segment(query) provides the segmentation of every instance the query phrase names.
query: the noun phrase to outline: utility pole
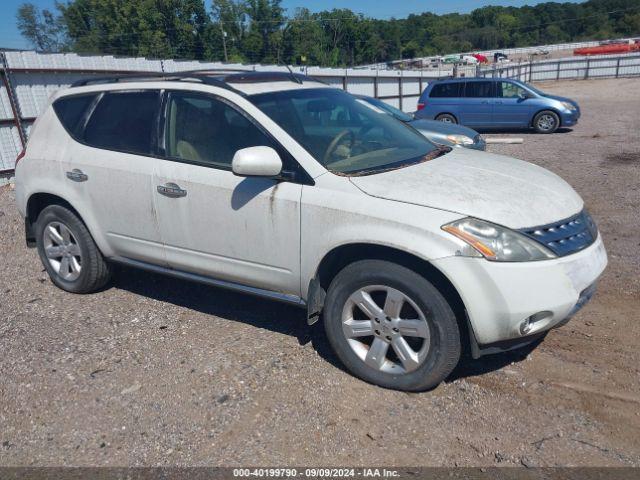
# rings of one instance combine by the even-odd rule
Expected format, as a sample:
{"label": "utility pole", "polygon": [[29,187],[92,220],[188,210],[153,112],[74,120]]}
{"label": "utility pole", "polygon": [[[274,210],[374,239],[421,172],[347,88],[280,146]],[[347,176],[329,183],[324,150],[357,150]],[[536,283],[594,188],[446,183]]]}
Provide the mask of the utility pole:
{"label": "utility pole", "polygon": [[228,62],[228,56],[226,42],[226,33],[224,30],[222,21],[220,21],[220,26],[222,37],[224,56],[225,62]]}

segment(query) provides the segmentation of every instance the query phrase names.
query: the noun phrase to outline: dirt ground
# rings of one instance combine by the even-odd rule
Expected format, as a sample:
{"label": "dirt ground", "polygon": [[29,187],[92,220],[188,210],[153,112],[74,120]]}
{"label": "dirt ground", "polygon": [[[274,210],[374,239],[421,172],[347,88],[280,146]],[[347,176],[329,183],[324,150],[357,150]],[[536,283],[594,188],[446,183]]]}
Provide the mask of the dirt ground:
{"label": "dirt ground", "polygon": [[15,208],[13,192],[9,186],[0,188],[0,465],[155,465],[496,466],[640,466],[640,162],[640,78],[541,84],[546,91],[573,97],[580,102],[584,114],[577,127],[547,137],[519,131],[507,135],[524,138],[523,145],[492,145],[489,150],[532,161],[561,175],[582,195],[604,236],[610,262],[593,301],[567,325],[551,332],[538,348],[462,363],[447,382],[429,393],[407,394],[371,386],[345,373],[329,349],[321,326],[307,327],[301,309],[133,270],[120,270],[112,286],[94,295],[78,296],[56,289],[47,278],[35,251],[24,247],[23,226]]}

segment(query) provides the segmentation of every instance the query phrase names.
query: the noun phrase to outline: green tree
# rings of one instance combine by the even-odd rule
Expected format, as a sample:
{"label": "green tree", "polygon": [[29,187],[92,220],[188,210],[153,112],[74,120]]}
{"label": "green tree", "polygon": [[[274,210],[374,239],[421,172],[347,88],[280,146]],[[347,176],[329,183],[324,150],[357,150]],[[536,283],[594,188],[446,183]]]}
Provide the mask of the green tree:
{"label": "green tree", "polygon": [[18,29],[24,38],[25,37],[36,50],[47,52],[57,52],[65,48],[65,26],[60,16],[55,14],[47,9],[39,9],[31,3],[25,3],[19,6],[16,16]]}

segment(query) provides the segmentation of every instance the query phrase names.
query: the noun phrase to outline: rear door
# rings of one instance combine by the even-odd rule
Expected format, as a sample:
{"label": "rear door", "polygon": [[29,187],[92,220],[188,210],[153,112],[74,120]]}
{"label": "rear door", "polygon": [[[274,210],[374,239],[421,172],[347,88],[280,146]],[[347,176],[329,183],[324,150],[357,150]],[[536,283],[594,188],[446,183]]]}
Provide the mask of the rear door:
{"label": "rear door", "polygon": [[458,81],[450,81],[442,83],[436,83],[432,88],[428,97],[423,100],[424,106],[418,116],[421,118],[435,119],[439,114],[444,113],[452,114],[460,121],[459,110],[463,100],[464,82]]}
{"label": "rear door", "polygon": [[490,126],[492,122],[494,87],[494,82],[489,80],[472,81],[466,81],[464,91],[464,99],[461,104],[459,122],[464,125],[476,127]]}
{"label": "rear door", "polygon": [[253,146],[270,146],[276,149],[287,166],[286,153],[259,127],[247,116],[226,100],[211,94],[185,91],[168,92],[164,110],[163,159],[158,160],[153,192],[168,263],[173,268],[222,280],[296,295],[300,294],[300,208],[301,184],[261,177],[237,177],[231,171],[232,158],[237,150]]}
{"label": "rear door", "polygon": [[493,122],[496,126],[513,127],[520,127],[524,128],[529,126],[529,121],[533,107],[530,99],[524,98],[525,90],[513,82],[505,81],[498,81],[496,84],[496,96],[494,100],[493,117]]}
{"label": "rear door", "polygon": [[159,108],[160,92],[156,90],[110,91],[96,95],[81,121],[70,134],[75,139],[69,143],[62,164],[65,180],[78,198],[82,198],[103,236],[107,240],[115,255],[155,263],[163,263],[163,249],[152,196],[153,176],[156,159],[152,157]]}

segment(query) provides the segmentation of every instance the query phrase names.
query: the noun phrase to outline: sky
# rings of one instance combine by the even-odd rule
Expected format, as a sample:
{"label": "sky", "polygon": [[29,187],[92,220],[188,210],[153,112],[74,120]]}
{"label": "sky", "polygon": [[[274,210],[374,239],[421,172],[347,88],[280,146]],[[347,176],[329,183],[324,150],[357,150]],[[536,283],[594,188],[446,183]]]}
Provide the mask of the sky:
{"label": "sky", "polygon": [[[518,6],[538,4],[543,2],[532,0],[402,0],[351,0],[347,1],[331,0],[282,0],[282,6],[287,9],[289,14],[293,14],[295,8],[303,6],[313,11],[328,10],[335,8],[348,8],[357,13],[361,13],[370,17],[386,19],[393,17],[402,18],[412,13],[419,13],[430,11],[439,14],[456,12],[465,13],[477,8],[488,5]],[[9,48],[29,48],[29,44],[23,39],[16,27],[15,17],[18,6],[26,0],[0,0],[0,47]],[[54,0],[29,0],[40,8],[54,9]],[[208,6],[211,0],[205,0]],[[577,2],[581,0],[567,0]]]}

